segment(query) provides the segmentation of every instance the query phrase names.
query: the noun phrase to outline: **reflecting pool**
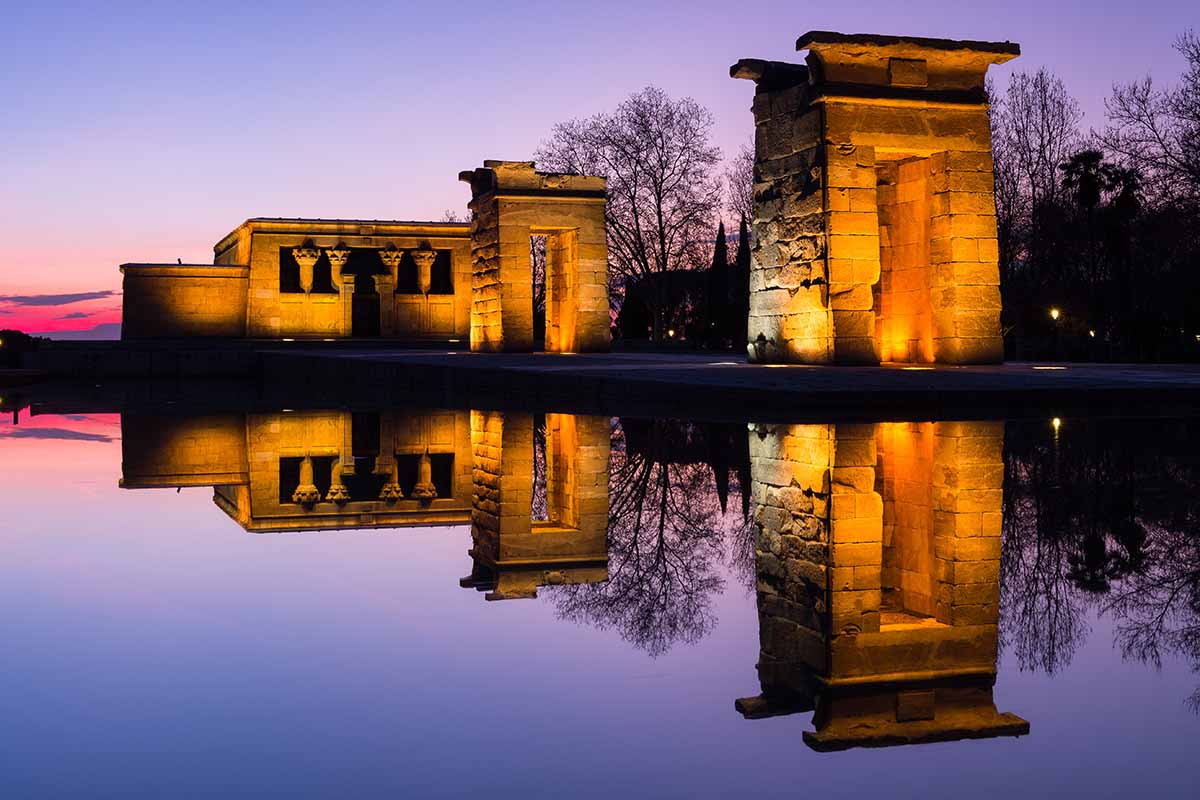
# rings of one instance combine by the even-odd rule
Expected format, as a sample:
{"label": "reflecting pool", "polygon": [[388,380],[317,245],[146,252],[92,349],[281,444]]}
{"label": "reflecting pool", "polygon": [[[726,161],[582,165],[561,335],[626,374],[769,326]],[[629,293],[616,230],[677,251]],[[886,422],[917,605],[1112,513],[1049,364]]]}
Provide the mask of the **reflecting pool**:
{"label": "reflecting pool", "polygon": [[1200,428],[1190,419],[1033,418],[1002,420],[707,421],[521,411],[364,405],[323,409],[126,404],[113,413],[10,403],[0,427],[0,622],[6,683],[0,694],[0,797],[794,797],[809,793],[835,797],[1193,796],[1200,698]]}

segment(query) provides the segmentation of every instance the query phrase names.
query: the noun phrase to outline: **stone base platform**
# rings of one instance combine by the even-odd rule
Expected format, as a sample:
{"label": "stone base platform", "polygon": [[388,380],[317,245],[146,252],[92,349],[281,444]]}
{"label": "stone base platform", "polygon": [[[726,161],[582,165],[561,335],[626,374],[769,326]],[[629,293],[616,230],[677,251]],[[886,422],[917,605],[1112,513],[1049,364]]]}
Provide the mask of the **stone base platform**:
{"label": "stone base platform", "polygon": [[49,373],[55,381],[85,381],[89,394],[147,395],[135,387],[154,380],[154,398],[177,394],[173,402],[200,402],[209,408],[251,397],[255,403],[281,403],[289,407],[340,407],[350,404],[417,404],[455,408],[504,408],[582,413],[685,417],[731,421],[808,421],[953,418],[966,419],[1093,414],[1137,416],[1193,415],[1200,412],[1200,365],[1039,364],[1029,363],[963,367],[751,365],[733,353],[473,354],[446,343],[412,350],[384,342],[288,343],[243,341],[224,343],[164,343],[132,349],[117,342],[43,349],[31,366]]}

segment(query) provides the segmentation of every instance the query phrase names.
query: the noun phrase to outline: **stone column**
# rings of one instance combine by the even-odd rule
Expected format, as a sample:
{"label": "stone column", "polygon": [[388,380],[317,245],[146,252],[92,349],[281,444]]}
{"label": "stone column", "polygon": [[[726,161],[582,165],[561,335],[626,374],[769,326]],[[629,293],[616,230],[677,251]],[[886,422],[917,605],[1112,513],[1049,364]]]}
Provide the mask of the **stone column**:
{"label": "stone column", "polygon": [[998,264],[998,244],[995,214],[993,165],[990,152],[951,152],[936,153],[930,159],[932,201],[930,231],[930,297],[934,359],[940,363],[996,363],[1003,360],[1003,342],[1000,332],[1001,303]]}
{"label": "stone column", "polygon": [[300,247],[292,249],[292,255],[299,267],[300,285],[305,294],[310,293],[313,282],[314,267],[320,256],[320,251],[314,247]]}
{"label": "stone column", "polygon": [[314,483],[314,468],[310,457],[306,455],[301,463],[299,483],[292,496],[292,501],[301,505],[308,509],[320,501],[320,494]]}
{"label": "stone column", "polygon": [[511,577],[501,586],[502,562],[523,557],[522,546],[528,547],[531,527],[533,444],[532,416],[526,413],[471,411],[471,427],[474,485],[472,508],[472,559],[486,568],[473,571],[492,575],[496,581],[486,599],[493,600],[536,596],[537,580],[521,580],[513,584]]}
{"label": "stone column", "polygon": [[380,318],[380,332],[382,336],[389,336],[394,334],[395,300],[395,282],[392,276],[386,274],[373,276],[376,291],[379,296]]}
{"label": "stone column", "polygon": [[341,335],[346,336],[351,336],[353,332],[353,298],[355,287],[355,275],[343,273],[340,277],[340,282],[335,284],[339,289],[340,299],[342,310],[342,318]]}
{"label": "stone column", "polygon": [[437,490],[432,480],[431,469],[431,461],[427,447],[419,460],[417,480],[413,488],[412,497],[423,504],[428,504],[437,498]]}

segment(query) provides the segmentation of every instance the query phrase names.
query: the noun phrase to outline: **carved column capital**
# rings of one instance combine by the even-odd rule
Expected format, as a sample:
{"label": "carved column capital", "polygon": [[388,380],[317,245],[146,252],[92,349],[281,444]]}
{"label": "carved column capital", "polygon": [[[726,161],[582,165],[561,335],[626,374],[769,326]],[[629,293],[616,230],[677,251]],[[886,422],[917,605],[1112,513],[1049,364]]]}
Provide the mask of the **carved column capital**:
{"label": "carved column capital", "polygon": [[431,268],[438,254],[426,243],[421,248],[410,251],[410,255],[418,268],[418,285],[422,294],[428,295],[431,288]]}
{"label": "carved column capital", "polygon": [[310,293],[313,282],[314,266],[320,256],[320,251],[314,247],[303,246],[291,249],[292,255],[299,267],[301,289],[306,293]]}
{"label": "carved column capital", "polygon": [[391,246],[379,251],[379,256],[382,262],[389,272],[391,276],[393,284],[397,283],[398,277],[398,269],[403,257],[403,251]]}
{"label": "carved column capital", "polygon": [[432,500],[437,498],[437,491],[431,477],[431,460],[427,449],[421,457],[418,468],[418,479],[412,491],[412,497],[424,505],[429,504]]}
{"label": "carved column capital", "polygon": [[314,468],[310,457],[306,455],[301,463],[299,483],[292,496],[292,501],[301,505],[307,509],[311,509],[320,499],[320,493],[314,483]]}
{"label": "carved column capital", "polygon": [[351,252],[340,245],[324,251],[330,263],[331,269],[331,279],[335,284],[343,276],[342,271],[346,264]]}

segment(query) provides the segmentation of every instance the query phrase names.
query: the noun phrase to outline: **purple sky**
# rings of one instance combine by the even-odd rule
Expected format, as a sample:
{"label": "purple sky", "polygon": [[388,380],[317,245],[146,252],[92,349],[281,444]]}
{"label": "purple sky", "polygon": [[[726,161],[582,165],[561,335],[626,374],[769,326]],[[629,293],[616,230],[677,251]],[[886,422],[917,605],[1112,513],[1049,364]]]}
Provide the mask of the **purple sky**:
{"label": "purple sky", "polygon": [[[1198,17],[1190,1],[1152,0],[1129,4],[1086,2],[978,4],[959,2],[783,3],[682,2],[375,4],[243,3],[165,4],[161,3],[30,3],[5,11],[5,47],[0,50],[0,171],[0,296],[116,290],[121,261],[210,261],[214,242],[250,215],[428,219],[465,206],[469,191],[455,176],[486,158],[526,159],[556,121],[606,110],[650,82],[675,95],[691,95],[714,112],[716,141],[728,155],[751,137],[750,83],[727,78],[727,66],[741,56],[797,60],[793,42],[801,32],[816,29],[1018,41],[1025,54],[993,74],[1048,66],[1062,77],[1088,113],[1084,124],[1100,124],[1111,82],[1150,74],[1169,83],[1182,71],[1182,60],[1169,44]],[[80,313],[100,322],[117,301],[72,307],[13,307],[0,300],[0,327]],[[90,319],[77,316],[62,323],[84,328]]]}

